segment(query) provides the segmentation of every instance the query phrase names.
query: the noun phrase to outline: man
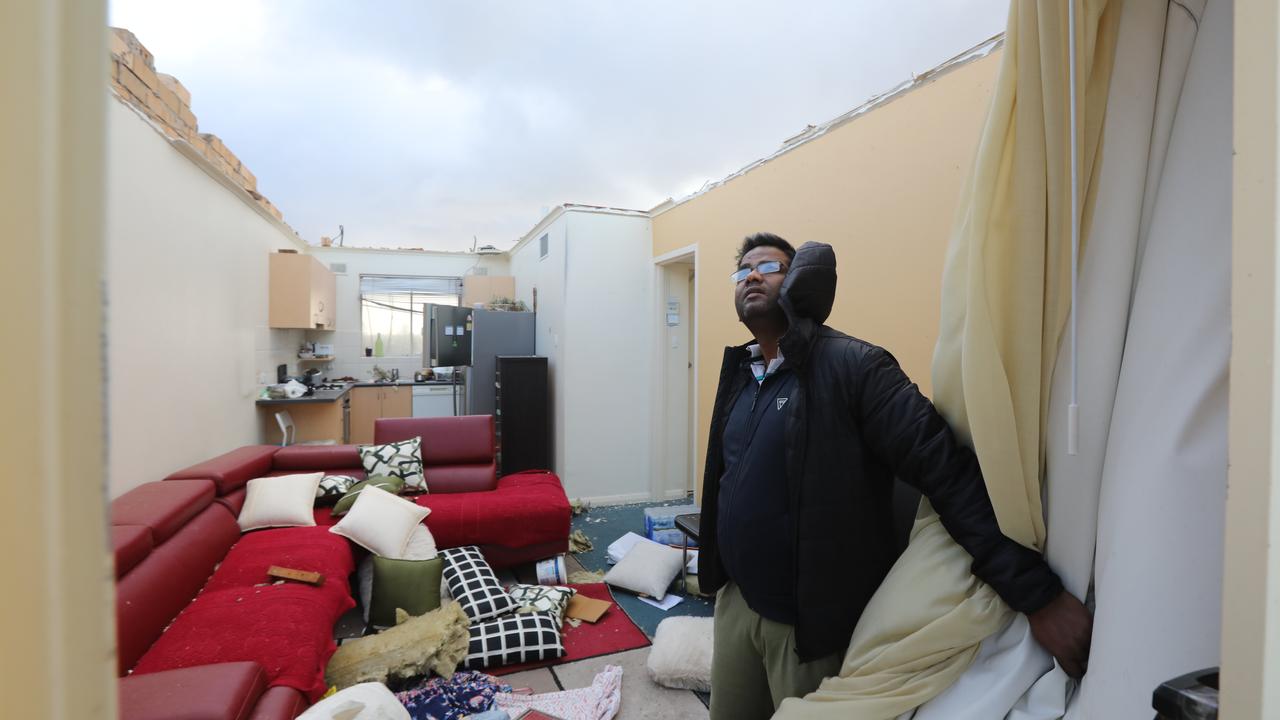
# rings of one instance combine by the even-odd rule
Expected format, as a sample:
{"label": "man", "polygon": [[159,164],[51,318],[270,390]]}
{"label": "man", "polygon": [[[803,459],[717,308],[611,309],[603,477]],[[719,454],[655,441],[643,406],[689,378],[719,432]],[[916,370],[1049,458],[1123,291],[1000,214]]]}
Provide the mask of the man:
{"label": "man", "polygon": [[1014,609],[1028,614],[1033,635],[1074,677],[1083,674],[1092,622],[1085,607],[1066,591],[1039,554],[1005,537],[1000,531],[973,451],[957,444],[946,423],[886,350],[825,327],[835,294],[835,256],[829,245],[808,242],[798,253],[781,237],[763,232],[744,239],[734,279],[737,315],[755,341],[726,349],[711,424],[702,498],[700,584],[705,592],[720,591],[716,602],[711,711],[712,720],[768,718],[785,697],[803,696],[838,671],[858,617],[896,559],[891,516],[892,479],[905,480],[927,496],[950,534],[974,559],[972,569]]}

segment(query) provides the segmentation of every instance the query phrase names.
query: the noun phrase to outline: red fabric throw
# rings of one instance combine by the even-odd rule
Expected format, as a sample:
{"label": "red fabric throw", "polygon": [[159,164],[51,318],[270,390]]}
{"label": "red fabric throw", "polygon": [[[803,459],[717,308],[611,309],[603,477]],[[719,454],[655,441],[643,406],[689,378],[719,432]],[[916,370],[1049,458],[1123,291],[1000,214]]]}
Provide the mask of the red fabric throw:
{"label": "red fabric throw", "polygon": [[[432,493],[404,496],[433,511],[424,521],[439,547],[446,548],[474,545],[500,545],[508,547],[523,547],[565,539],[569,536],[571,510],[558,476],[540,470],[509,475],[498,480],[498,488],[491,491],[459,493]],[[317,525],[331,526],[341,519],[330,517],[330,508],[318,508],[315,513]]]}
{"label": "red fabric throw", "polygon": [[231,549],[204,588],[205,593],[231,588],[244,588],[268,582],[267,569],[274,565],[298,570],[319,572],[326,578],[320,588],[349,597],[348,577],[354,570],[353,553],[348,539],[329,532],[327,527],[297,527],[260,530],[245,534]]}
{"label": "red fabric throw", "polygon": [[337,647],[332,638],[332,629],[340,615],[355,604],[350,596],[294,583],[256,587],[233,588],[201,593],[174,621],[136,665],[133,673],[138,674],[231,661],[256,661],[266,670],[269,686],[285,686],[301,691],[313,704],[325,693],[324,668]]}
{"label": "red fabric throw", "polygon": [[529,669],[562,664],[651,645],[651,640],[630,618],[616,602],[608,586],[603,583],[567,585],[583,596],[607,601],[614,604],[595,624],[584,622],[576,628],[566,622],[561,630],[565,654],[558,659],[486,669],[487,673],[500,676]]}

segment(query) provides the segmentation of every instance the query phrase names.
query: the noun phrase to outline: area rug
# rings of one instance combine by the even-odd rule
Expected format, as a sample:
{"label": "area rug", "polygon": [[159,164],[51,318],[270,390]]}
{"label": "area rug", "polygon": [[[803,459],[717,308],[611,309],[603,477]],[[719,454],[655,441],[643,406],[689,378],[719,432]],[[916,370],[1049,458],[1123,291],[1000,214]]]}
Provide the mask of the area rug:
{"label": "area rug", "polygon": [[566,623],[563,630],[563,640],[566,652],[564,656],[555,660],[534,662],[487,669],[488,674],[499,676],[531,669],[552,666],[649,646],[652,641],[631,619],[616,601],[608,586],[603,583],[568,585],[584,596],[610,602],[612,606],[595,624],[583,622],[576,628]]}

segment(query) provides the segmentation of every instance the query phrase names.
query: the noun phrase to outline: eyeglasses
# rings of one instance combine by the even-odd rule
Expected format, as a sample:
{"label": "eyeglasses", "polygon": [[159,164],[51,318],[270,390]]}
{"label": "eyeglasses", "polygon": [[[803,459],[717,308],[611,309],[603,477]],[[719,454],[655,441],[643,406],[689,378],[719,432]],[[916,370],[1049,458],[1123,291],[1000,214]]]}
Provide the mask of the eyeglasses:
{"label": "eyeglasses", "polygon": [[780,272],[785,272],[786,268],[781,261],[774,260],[762,262],[753,267],[743,267],[731,274],[731,280],[735,283],[742,283],[754,270],[762,275]]}

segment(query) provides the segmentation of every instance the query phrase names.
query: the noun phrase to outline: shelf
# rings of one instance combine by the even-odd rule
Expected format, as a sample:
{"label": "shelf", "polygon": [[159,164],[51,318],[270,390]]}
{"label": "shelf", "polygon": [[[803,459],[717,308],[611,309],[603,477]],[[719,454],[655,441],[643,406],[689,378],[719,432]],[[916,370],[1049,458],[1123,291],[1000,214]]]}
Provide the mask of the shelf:
{"label": "shelf", "polygon": [[335,356],[317,356],[319,357],[305,358],[299,357],[298,360],[301,363],[314,362],[331,362],[335,360]]}

